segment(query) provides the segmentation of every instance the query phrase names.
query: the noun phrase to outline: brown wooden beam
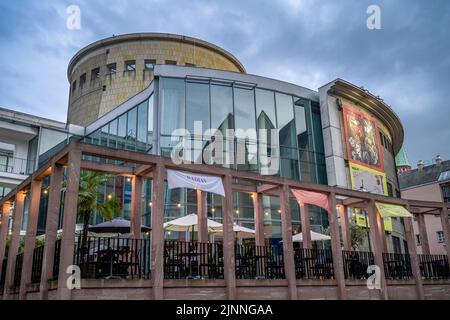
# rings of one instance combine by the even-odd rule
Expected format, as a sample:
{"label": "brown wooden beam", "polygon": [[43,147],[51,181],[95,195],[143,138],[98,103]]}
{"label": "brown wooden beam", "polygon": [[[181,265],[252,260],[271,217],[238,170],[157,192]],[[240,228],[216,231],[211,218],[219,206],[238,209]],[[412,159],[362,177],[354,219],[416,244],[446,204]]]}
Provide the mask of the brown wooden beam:
{"label": "brown wooden beam", "polygon": [[82,162],[81,160],[81,170],[85,170],[104,173],[108,174],[119,175],[132,175],[134,174],[134,170],[132,167],[126,166],[110,163],[103,163],[92,161],[83,160]]}
{"label": "brown wooden beam", "polygon": [[265,193],[269,191],[271,191],[278,188],[279,187],[278,185],[268,184],[264,184],[257,186],[257,190],[255,190],[259,193]]}

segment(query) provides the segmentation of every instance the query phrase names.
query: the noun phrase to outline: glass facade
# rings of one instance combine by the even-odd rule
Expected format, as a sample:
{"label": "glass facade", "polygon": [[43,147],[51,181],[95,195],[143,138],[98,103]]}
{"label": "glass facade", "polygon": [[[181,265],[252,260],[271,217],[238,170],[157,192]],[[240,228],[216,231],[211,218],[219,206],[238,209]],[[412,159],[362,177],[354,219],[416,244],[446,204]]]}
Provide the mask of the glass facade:
{"label": "glass facade", "polygon": [[[215,140],[211,136],[219,130],[223,137],[223,163],[215,164],[236,169],[258,172],[268,175],[264,158],[276,162],[275,171],[269,174],[316,183],[327,184],[319,104],[304,98],[272,90],[215,80],[167,78],[159,78],[158,106],[153,106],[154,95],[97,130],[85,138],[85,142],[127,150],[157,154],[157,144],[160,155],[169,157],[173,148],[184,139],[191,150],[182,150],[182,157],[184,161],[205,162],[202,151]],[[196,191],[182,188],[170,190],[165,186],[165,222],[197,211]],[[281,238],[281,225],[279,201],[277,197],[263,196],[266,232],[271,241]],[[235,222],[254,229],[253,202],[249,194],[235,192],[233,198],[236,213]],[[119,197],[123,207],[121,215],[129,219],[130,210],[131,184],[122,177],[117,177],[113,185],[105,186],[105,194],[114,193]],[[220,196],[207,194],[208,218],[221,222],[222,218],[222,200]],[[149,225],[151,214],[151,182],[146,182],[143,189],[143,223]],[[327,216],[322,210],[310,208],[312,229],[320,229],[327,226]],[[296,202],[292,201],[293,228],[300,231],[300,212]],[[266,139],[260,139],[260,129],[268,129]],[[188,131],[179,131],[173,136],[175,129],[185,129]],[[159,129],[156,133],[153,128],[157,123]],[[276,129],[278,134],[275,136],[272,129]],[[155,116],[159,117],[158,121],[154,121]],[[97,217],[93,222],[99,222]]]}

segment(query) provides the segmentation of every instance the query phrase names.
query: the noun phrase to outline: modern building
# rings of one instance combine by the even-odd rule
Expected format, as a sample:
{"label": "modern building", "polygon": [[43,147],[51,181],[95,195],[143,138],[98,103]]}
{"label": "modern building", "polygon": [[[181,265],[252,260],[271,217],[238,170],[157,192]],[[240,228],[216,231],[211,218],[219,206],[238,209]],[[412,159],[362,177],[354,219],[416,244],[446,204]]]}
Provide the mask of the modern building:
{"label": "modern building", "polygon": [[[32,175],[2,199],[3,211],[18,221],[22,220],[24,199],[29,198],[31,210],[27,224],[27,240],[35,237],[37,221],[45,221],[46,247],[39,249],[29,240],[24,252],[17,254],[17,228],[12,227],[12,243],[4,270],[6,296],[30,296],[67,298],[98,297],[96,289],[70,292],[63,288],[66,268],[75,261],[89,264],[89,277],[83,268],[83,276],[88,279],[100,264],[81,257],[80,245],[86,240],[76,241],[73,230],[77,221],[77,198],[84,171],[107,173],[111,178],[104,182],[96,199],[100,204],[112,199],[118,202],[121,216],[131,220],[130,238],[140,245],[131,245],[139,261],[127,265],[137,278],[150,281],[143,287],[138,284],[136,296],[150,294],[154,299],[184,297],[178,282],[194,269],[197,276],[221,282],[201,282],[210,287],[215,297],[245,297],[245,286],[252,297],[315,298],[373,297],[363,282],[346,288],[345,279],[363,277],[369,263],[382,266],[387,279],[408,280],[406,289],[398,293],[393,283],[389,290],[383,276],[381,298],[417,297],[423,298],[424,288],[420,279],[416,253],[409,244],[413,240],[409,218],[401,218],[401,214],[384,214],[383,203],[396,212],[404,212],[404,205],[446,211],[446,205],[426,202],[407,202],[401,199],[395,159],[403,144],[404,132],[400,119],[389,105],[366,89],[337,78],[316,91],[279,80],[248,74],[242,64],[232,54],[214,45],[198,39],[170,34],[141,33],[116,36],[98,41],[80,50],[69,63],[68,74],[70,85],[68,116],[70,137],[42,155],[42,160]],[[162,224],[193,213],[198,215],[198,251],[209,258],[193,267],[188,232],[164,232]],[[206,192],[197,185],[204,177],[194,176],[195,188],[170,188],[167,169],[178,170],[180,174],[204,174],[208,177],[218,176],[224,193]],[[255,236],[234,247],[233,225],[255,229]],[[361,244],[353,245],[349,227],[354,224],[365,230],[368,235]],[[223,236],[208,236],[207,218],[224,225]],[[304,283],[298,288],[296,279],[328,280],[330,286],[316,289]],[[330,234],[332,240],[319,246],[310,237],[310,231]],[[98,205],[90,217],[89,224],[103,222]],[[254,280],[262,277],[274,281],[260,290]],[[150,240],[140,233],[141,223],[152,227]],[[301,243],[293,245],[291,236],[300,232],[306,236]],[[47,260],[46,273],[39,269],[39,256]],[[63,228],[63,239],[54,241],[58,228]],[[311,192],[299,200],[296,189]],[[130,291],[113,288],[111,292],[127,295]],[[198,297],[197,289],[187,286],[194,299]],[[44,284],[38,291],[29,288],[40,281]],[[358,276],[353,265],[355,258],[360,270]],[[317,196],[321,205],[310,201]],[[35,207],[46,197],[45,205]],[[448,219],[442,223],[448,230]],[[61,190],[60,179],[66,182]],[[59,283],[51,285],[49,278]]]}
{"label": "modern building", "polygon": [[[401,190],[402,198],[408,199],[432,201],[450,203],[450,160],[444,161],[440,155],[437,155],[433,164],[429,165],[424,165],[423,161],[419,161],[417,168],[400,174],[399,179]],[[443,231],[439,214],[423,216],[419,215],[415,217],[414,226],[417,248],[418,253],[431,254],[446,254],[445,241],[445,236]]]}

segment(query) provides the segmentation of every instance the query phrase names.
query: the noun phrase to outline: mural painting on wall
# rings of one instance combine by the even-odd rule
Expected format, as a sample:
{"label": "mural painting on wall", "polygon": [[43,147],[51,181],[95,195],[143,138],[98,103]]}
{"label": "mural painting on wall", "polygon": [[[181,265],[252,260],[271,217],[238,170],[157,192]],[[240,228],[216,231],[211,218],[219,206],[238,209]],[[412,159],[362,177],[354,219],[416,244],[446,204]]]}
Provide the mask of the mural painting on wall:
{"label": "mural painting on wall", "polygon": [[349,161],[378,170],[384,171],[384,167],[380,145],[377,123],[376,119],[347,105],[344,105],[344,119],[345,137],[347,148],[347,154]]}

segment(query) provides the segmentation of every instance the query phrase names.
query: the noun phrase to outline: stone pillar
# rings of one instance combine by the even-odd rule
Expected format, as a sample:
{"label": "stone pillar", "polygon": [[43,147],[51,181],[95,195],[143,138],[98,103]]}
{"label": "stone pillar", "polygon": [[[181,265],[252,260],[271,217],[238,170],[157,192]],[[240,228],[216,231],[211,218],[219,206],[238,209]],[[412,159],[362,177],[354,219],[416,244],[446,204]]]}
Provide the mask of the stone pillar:
{"label": "stone pillar", "polygon": [[328,199],[329,206],[331,210],[328,216],[330,233],[331,239],[331,245],[333,260],[333,267],[334,273],[338,288],[338,299],[345,299],[347,298],[345,285],[344,266],[341,245],[340,237],[339,228],[337,217],[336,206],[336,193],[330,193]]}
{"label": "stone pillar", "polygon": [[229,300],[236,300],[236,287],[235,264],[234,232],[233,231],[233,203],[232,180],[231,176],[224,176],[223,181],[225,196],[223,199],[222,211],[223,225],[223,251],[224,271],[224,275],[226,286],[226,295]]}
{"label": "stone pillar", "polygon": [[16,262],[16,257],[18,253],[19,246],[20,240],[20,234],[23,218],[23,213],[25,198],[25,192],[21,191],[16,193],[14,204],[13,224],[12,233],[12,237],[10,246],[8,254],[8,260],[6,274],[4,289],[4,300],[8,299],[10,293],[9,291],[13,283],[15,266]]}
{"label": "stone pillar", "polygon": [[[424,292],[422,279],[420,271],[419,261],[416,249],[414,231],[412,222],[412,218],[403,218],[404,220],[405,231],[405,235],[407,242],[408,250],[410,258],[411,266],[412,271],[414,280],[415,280],[416,286],[417,300],[424,300]],[[410,211],[410,209],[408,205],[407,210]]]}
{"label": "stone pillar", "polygon": [[143,178],[140,176],[133,176],[131,181],[132,185],[131,198],[131,210],[130,219],[131,217],[130,226],[130,239],[141,239],[142,213],[142,198]]}
{"label": "stone pillar", "polygon": [[67,286],[67,280],[70,275],[66,272],[68,267],[74,264],[75,229],[76,225],[78,197],[79,191],[80,175],[81,153],[79,150],[73,150],[69,152],[67,168],[67,184],[64,203],[63,224],[63,231],[61,245],[59,271],[58,280],[57,299],[62,300],[66,300],[71,299],[71,291]]}
{"label": "stone pillar", "polygon": [[10,202],[4,202],[2,208],[2,219],[0,227],[0,273],[2,268],[4,257],[5,259],[6,243],[8,235],[8,223],[10,214],[11,206]]}
{"label": "stone pillar", "polygon": [[289,195],[290,197],[290,190],[288,185],[283,184],[280,191],[280,209],[282,233],[283,247],[284,262],[285,274],[288,284],[289,296],[291,300],[297,300],[298,296],[296,282],[295,264],[293,244],[292,237],[292,221]]}
{"label": "stone pillar", "polygon": [[208,237],[207,214],[207,193],[199,189],[197,189],[197,204],[198,228],[197,239],[199,243],[207,243],[208,241]]}
{"label": "stone pillar", "polygon": [[301,226],[303,242],[302,240],[302,248],[309,249],[313,248],[312,247],[311,239],[310,220],[310,216],[309,211],[308,204],[303,203],[299,203],[300,209]]}
{"label": "stone pillar", "polygon": [[450,228],[448,216],[449,212],[447,207],[445,207],[441,209],[440,214],[442,228],[444,235],[445,243],[448,259],[450,262]]}
{"label": "stone pillar", "polygon": [[430,250],[427,232],[425,221],[425,216],[426,215],[418,213],[420,214],[416,214],[421,244],[422,254],[430,254]]}
{"label": "stone pillar", "polygon": [[19,296],[19,300],[24,300],[26,297],[27,288],[31,281],[32,264],[33,258],[33,253],[35,246],[40,203],[42,180],[32,180],[31,185],[30,205],[28,219],[28,223],[26,231],[24,250],[22,271],[21,276]]}
{"label": "stone pillar", "polygon": [[345,205],[340,205],[339,207],[339,211],[341,227],[342,235],[344,246],[344,250],[348,251],[352,249],[351,238],[351,234],[349,221],[348,214],[348,209]]}
{"label": "stone pillar", "polygon": [[62,173],[63,169],[61,165],[53,164],[52,167],[48,197],[48,204],[46,221],[45,242],[42,265],[42,269],[40,287],[40,300],[48,300],[48,280],[53,277],[53,272],[55,248],[55,243],[57,238],[57,234],[59,218],[62,180]]}
{"label": "stone pillar", "polygon": [[153,299],[158,300],[162,300],[164,296],[163,288],[164,276],[164,230],[163,226],[164,220],[164,183],[165,167],[161,162],[155,165],[153,172],[152,201],[151,225],[152,229],[151,243],[152,247],[152,283]]}
{"label": "stone pillar", "polygon": [[255,244],[258,246],[264,246],[265,244],[264,228],[263,195],[260,193],[253,193],[254,218],[255,222]]}
{"label": "stone pillar", "polygon": [[370,227],[370,234],[372,250],[373,252],[375,265],[377,265],[380,269],[380,284],[381,288],[380,291],[380,295],[381,299],[386,300],[388,299],[387,287],[386,283],[384,267],[383,256],[383,246],[382,242],[380,238],[379,225],[377,222],[378,218],[377,217],[378,215],[374,200],[370,200],[367,207],[368,214]]}
{"label": "stone pillar", "polygon": [[382,252],[388,253],[387,239],[386,234],[384,227],[384,219],[378,212],[377,216],[377,220],[378,226],[377,230],[378,230],[382,246]]}

